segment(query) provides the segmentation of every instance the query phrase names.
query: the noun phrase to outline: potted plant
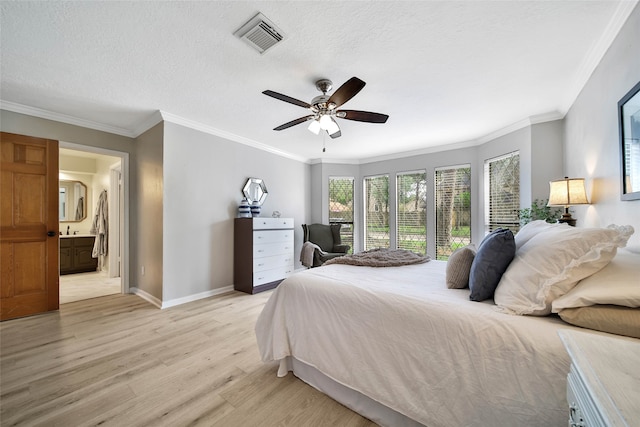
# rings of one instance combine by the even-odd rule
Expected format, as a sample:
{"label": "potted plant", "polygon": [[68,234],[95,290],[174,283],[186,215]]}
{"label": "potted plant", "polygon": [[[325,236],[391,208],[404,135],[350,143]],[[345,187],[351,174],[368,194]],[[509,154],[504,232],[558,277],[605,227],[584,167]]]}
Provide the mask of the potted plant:
{"label": "potted plant", "polygon": [[543,200],[535,199],[530,208],[519,209],[519,213],[520,225],[523,226],[532,221],[539,220],[543,220],[549,223],[555,223],[562,216],[562,209],[547,207],[547,200]]}

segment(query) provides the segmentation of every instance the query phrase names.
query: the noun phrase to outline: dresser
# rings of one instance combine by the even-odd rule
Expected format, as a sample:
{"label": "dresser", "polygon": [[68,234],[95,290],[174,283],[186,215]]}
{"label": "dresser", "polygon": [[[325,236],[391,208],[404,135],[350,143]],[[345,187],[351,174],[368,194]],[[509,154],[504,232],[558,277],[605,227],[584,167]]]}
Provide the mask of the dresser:
{"label": "dresser", "polygon": [[571,358],[571,364],[567,379],[568,427],[622,426],[640,426],[640,340],[609,335],[600,335],[570,330],[560,330],[559,334]]}
{"label": "dresser", "polygon": [[294,222],[292,218],[257,218],[236,218],[234,224],[234,289],[252,294],[274,288],[285,278],[294,271]]}
{"label": "dresser", "polygon": [[98,260],[92,257],[95,236],[60,236],[60,275],[85,272],[94,272],[97,270]]}

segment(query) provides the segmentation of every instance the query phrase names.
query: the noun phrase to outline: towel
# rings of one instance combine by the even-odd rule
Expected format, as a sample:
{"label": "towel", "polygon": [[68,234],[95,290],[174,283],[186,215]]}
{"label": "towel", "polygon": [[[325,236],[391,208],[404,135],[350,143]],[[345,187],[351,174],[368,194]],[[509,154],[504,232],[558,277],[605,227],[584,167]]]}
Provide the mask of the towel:
{"label": "towel", "polygon": [[308,241],[303,243],[300,258],[301,263],[306,267],[312,267],[313,263],[314,253],[316,249],[322,254],[326,253],[317,245]]}

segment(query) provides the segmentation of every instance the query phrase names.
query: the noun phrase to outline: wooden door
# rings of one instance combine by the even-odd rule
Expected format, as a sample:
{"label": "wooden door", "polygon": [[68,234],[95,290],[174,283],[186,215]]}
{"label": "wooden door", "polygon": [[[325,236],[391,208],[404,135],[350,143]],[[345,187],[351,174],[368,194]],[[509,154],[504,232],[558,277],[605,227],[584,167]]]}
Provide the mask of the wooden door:
{"label": "wooden door", "polygon": [[1,193],[0,218],[0,321],[58,309],[59,305],[58,240],[58,141],[30,137],[2,132],[0,136],[0,183]]}

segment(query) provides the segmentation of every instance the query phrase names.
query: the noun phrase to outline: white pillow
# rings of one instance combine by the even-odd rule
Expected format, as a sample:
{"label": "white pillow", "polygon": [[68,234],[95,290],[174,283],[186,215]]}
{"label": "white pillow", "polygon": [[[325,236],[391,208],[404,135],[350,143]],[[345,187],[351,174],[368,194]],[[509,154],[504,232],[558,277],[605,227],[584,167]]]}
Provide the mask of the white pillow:
{"label": "white pillow", "polygon": [[606,229],[594,228],[553,227],[532,237],[521,246],[512,262],[502,277],[494,295],[495,303],[504,311],[515,314],[550,315],[552,302],[569,291],[581,280],[593,274],[608,264],[615,255],[618,247],[624,247],[633,230],[631,226],[622,227],[610,226]]}
{"label": "white pillow", "polygon": [[515,235],[516,251],[525,244],[532,238],[537,235],[543,232],[553,230],[559,227],[564,228],[571,227],[565,223],[548,223],[542,220],[537,220],[528,223],[521,228]]}
{"label": "white pillow", "polygon": [[624,251],[620,251],[606,267],[589,277],[582,280],[570,292],[552,302],[552,311],[556,313],[565,308],[573,308],[590,306],[598,304],[604,304],[622,306],[634,308],[640,308],[640,255]]}

